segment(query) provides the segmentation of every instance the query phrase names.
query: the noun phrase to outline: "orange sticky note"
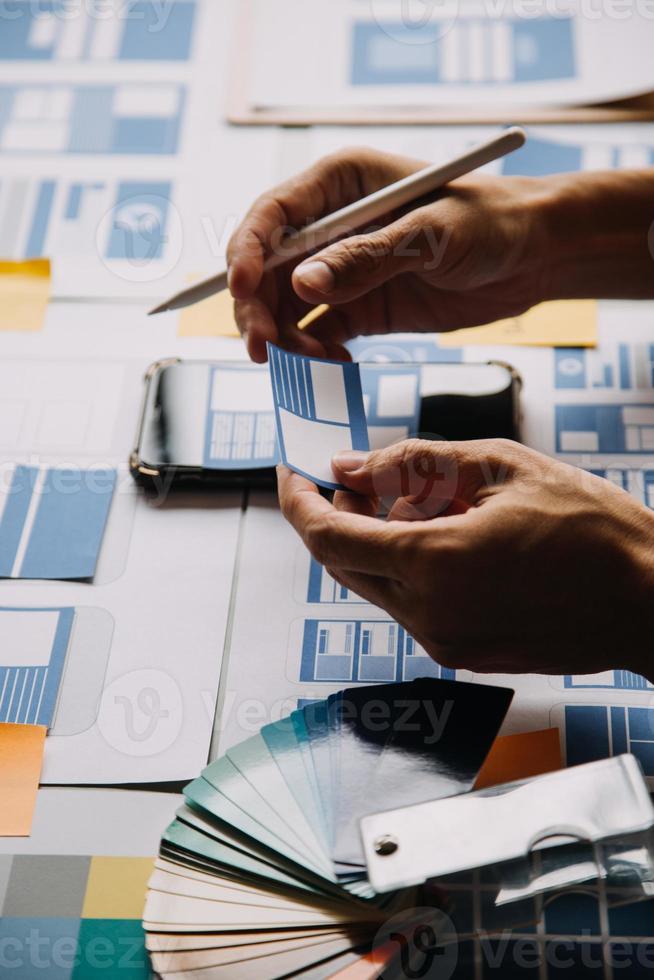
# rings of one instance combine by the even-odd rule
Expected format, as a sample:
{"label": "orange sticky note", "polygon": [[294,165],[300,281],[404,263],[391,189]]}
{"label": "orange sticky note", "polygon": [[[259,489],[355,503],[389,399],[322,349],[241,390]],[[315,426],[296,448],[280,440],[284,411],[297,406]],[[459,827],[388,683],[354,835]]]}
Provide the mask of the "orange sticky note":
{"label": "orange sticky note", "polygon": [[178,337],[239,337],[240,335],[234,316],[234,301],[229,291],[226,290],[184,309],[180,312],[178,327]]}
{"label": "orange sticky note", "polygon": [[478,775],[474,788],[477,790],[552,772],[563,768],[558,727],[543,730],[497,737],[483,766]]}
{"label": "orange sticky note", "polygon": [[563,300],[541,303],[520,316],[477,327],[440,334],[438,340],[439,345],[449,347],[477,345],[487,346],[500,345],[576,347],[593,347],[597,345],[598,333],[598,303],[594,300]]}
{"label": "orange sticky note", "polygon": [[0,837],[29,836],[31,832],[32,819],[41,772],[47,727],[43,726],[6,723],[0,723]]}
{"label": "orange sticky note", "polygon": [[49,259],[33,259],[22,261],[0,260],[0,331],[36,331],[43,327],[50,291],[51,268]]}

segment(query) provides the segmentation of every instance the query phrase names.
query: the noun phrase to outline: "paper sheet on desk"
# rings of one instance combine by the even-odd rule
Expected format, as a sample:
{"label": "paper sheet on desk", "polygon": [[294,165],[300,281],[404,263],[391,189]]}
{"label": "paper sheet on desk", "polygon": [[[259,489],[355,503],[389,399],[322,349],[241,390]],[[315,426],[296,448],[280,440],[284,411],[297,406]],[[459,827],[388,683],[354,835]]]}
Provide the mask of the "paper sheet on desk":
{"label": "paper sheet on desk", "polygon": [[50,292],[50,261],[46,259],[35,259],[23,261],[0,260],[0,331],[37,331],[42,329]]}
{"label": "paper sheet on desk", "polygon": [[633,9],[630,17],[585,16],[580,0],[555,13],[545,6],[526,17],[518,5],[504,4],[500,15],[479,2],[442,4],[415,18],[398,16],[397,4],[382,2],[366,5],[353,0],[323,0],[312,5],[312,18],[306,18],[303,0],[284,0],[271,6],[266,0],[254,0],[245,26],[251,43],[250,76],[244,82],[249,105],[258,109],[316,110],[334,107],[360,109],[363,119],[367,108],[426,106],[471,107],[579,105],[623,99],[652,89],[650,21]]}

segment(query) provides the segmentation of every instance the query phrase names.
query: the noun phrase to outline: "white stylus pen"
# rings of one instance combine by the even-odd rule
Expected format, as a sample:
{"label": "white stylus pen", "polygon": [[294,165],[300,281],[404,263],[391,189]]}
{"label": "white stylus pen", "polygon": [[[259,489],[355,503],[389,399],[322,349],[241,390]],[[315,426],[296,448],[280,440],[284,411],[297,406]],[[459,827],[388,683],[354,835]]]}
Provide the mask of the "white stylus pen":
{"label": "white stylus pen", "polygon": [[[377,221],[394,210],[405,206],[440,188],[446,184],[520,148],[526,142],[526,135],[520,127],[512,127],[493,139],[470,150],[444,165],[430,166],[386,187],[307,226],[283,239],[278,250],[266,260],[265,269],[270,271],[293,259],[298,259],[329,244],[336,239]],[[227,288],[227,270],[215,276],[183,290],[150,311],[150,315],[180,309],[201,301]]]}

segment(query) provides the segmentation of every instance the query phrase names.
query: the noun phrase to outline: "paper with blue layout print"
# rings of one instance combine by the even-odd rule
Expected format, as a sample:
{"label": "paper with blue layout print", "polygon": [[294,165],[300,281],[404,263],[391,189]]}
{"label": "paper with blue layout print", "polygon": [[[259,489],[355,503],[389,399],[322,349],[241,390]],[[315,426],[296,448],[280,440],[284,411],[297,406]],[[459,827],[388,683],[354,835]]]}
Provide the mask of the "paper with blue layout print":
{"label": "paper with blue layout print", "polygon": [[0,608],[0,722],[43,725],[51,727],[76,612],[73,608]]}
{"label": "paper with blue layout print", "polygon": [[186,62],[190,56],[197,9],[196,0],[132,0],[111,4],[103,0],[87,0],[83,3],[60,0],[12,0],[4,12],[0,34],[0,61],[18,61],[35,63],[108,62]]}
{"label": "paper with blue layout print", "polygon": [[0,254],[20,258],[43,255],[56,255],[55,280],[62,277],[61,262],[69,263],[72,284],[87,290],[88,282],[79,283],[79,264],[87,259],[90,249],[96,249],[103,265],[113,269],[120,262],[161,263],[170,244],[173,182],[169,180],[133,180],[104,175],[84,178],[38,178],[20,171],[0,176],[0,214],[12,217],[0,224]]}
{"label": "paper with blue layout print", "polygon": [[115,470],[68,469],[42,468],[18,465],[0,492],[0,578],[59,580],[91,580],[94,575],[118,475]]}
{"label": "paper with blue layout print", "polygon": [[267,347],[281,459],[285,465],[319,485],[329,489],[342,488],[334,479],[331,464],[332,457],[339,452],[355,450],[368,451],[369,442],[359,366],[353,363],[315,359],[287,352],[269,343]]}
{"label": "paper with blue layout print", "polygon": [[475,108],[482,106],[557,106],[605,102],[648,92],[652,88],[650,21],[644,9],[633,8],[631,17],[588,17],[582,0],[572,0],[559,10],[541,8],[527,18],[512,2],[495,11],[482,4],[401,4],[383,0],[368,4],[357,0],[331,0],[313,5],[311,18],[307,18],[303,0],[288,0],[274,5],[267,0],[254,0],[250,26],[253,42],[248,95],[250,104],[260,109],[302,108],[306,111],[337,107],[355,108],[363,121],[369,108],[436,106]]}
{"label": "paper with blue layout print", "polygon": [[13,83],[0,85],[0,149],[3,153],[96,154],[150,156],[171,155],[177,152],[186,95],[186,87],[178,82],[149,82],[103,84],[39,83]]}

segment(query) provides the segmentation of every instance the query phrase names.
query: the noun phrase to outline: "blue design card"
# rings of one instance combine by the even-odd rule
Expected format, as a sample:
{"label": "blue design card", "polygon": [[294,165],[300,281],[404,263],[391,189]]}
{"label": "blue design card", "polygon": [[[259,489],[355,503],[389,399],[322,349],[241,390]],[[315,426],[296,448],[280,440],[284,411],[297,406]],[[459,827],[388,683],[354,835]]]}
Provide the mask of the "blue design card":
{"label": "blue design card", "polygon": [[0,722],[51,726],[53,719],[76,611],[72,608],[0,608]]}
{"label": "blue design card", "polygon": [[369,451],[369,444],[360,373],[358,364],[309,358],[302,355],[289,353],[268,343],[269,366],[272,382],[279,448],[283,463],[291,469],[323,487],[334,490],[343,488],[334,481],[331,465],[332,457],[338,452],[350,450]]}

